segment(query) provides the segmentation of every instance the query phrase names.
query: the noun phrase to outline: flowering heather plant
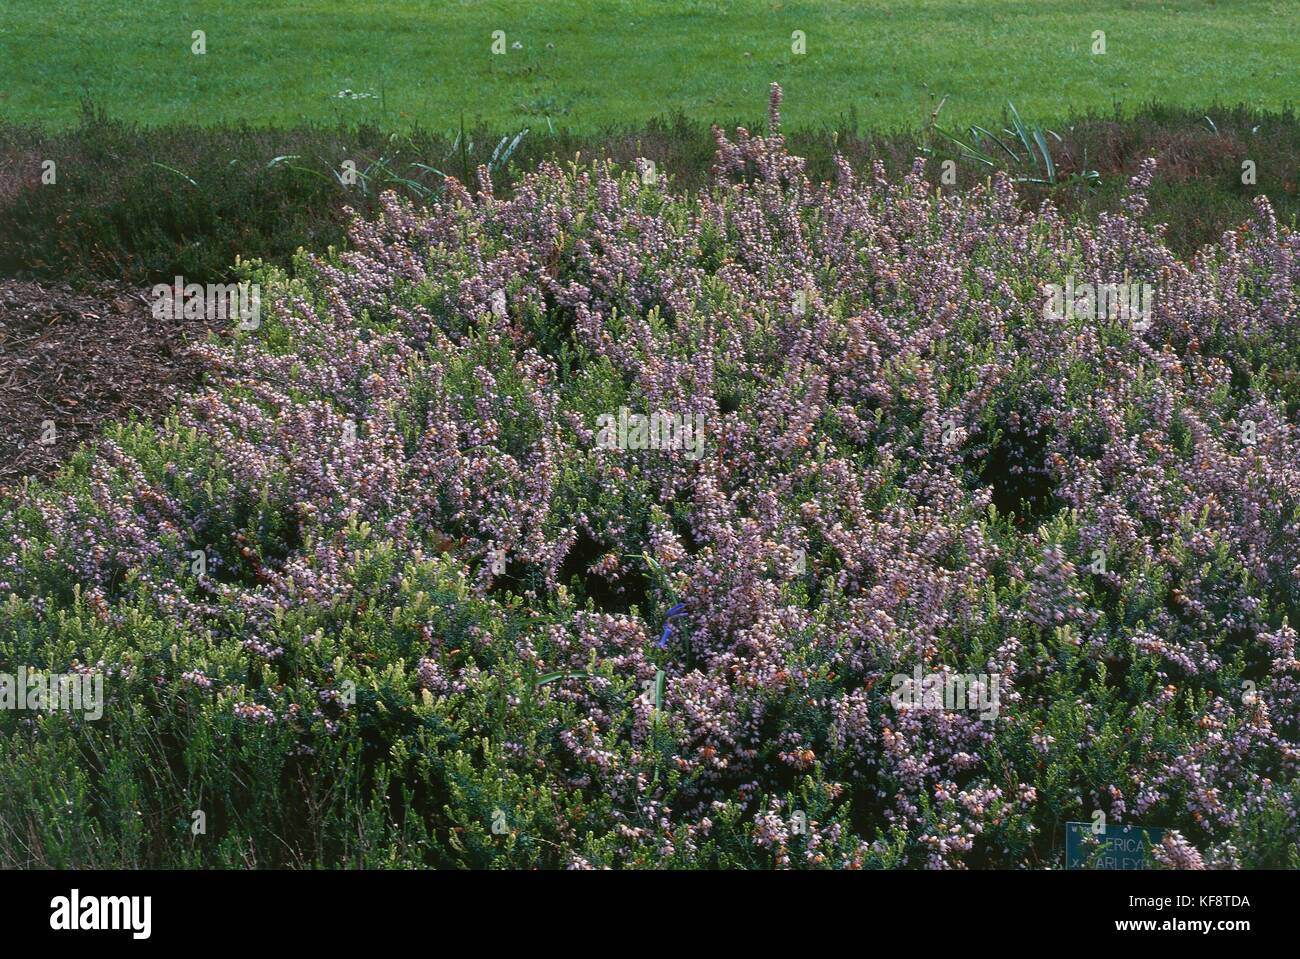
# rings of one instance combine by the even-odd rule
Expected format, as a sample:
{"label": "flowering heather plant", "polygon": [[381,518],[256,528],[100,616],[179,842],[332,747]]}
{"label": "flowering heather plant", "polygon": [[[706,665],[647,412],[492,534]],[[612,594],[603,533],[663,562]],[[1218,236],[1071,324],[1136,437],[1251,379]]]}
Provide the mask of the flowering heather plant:
{"label": "flowering heather plant", "polygon": [[[1007,177],[962,196],[931,192],[920,164],[898,183],[839,164],[835,183],[812,183],[784,146],[774,86],[768,136],[717,133],[716,182],[698,196],[608,165],[542,165],[507,198],[456,183],[428,210],[388,197],[378,220],[355,222],[348,251],[300,257],[293,274],[245,264],[262,291],[262,325],[206,350],[212,380],[160,428],[124,424],[81,453],[54,485],[27,487],[0,519],[0,661],[59,671],[95,661],[108,673],[104,719],[0,714],[0,817],[8,862],[716,867],[1059,867],[1066,822],[1106,818],[1178,830],[1159,852],[1163,865],[1299,865],[1300,670],[1295,623],[1300,622],[1300,241],[1260,199],[1254,220],[1184,263],[1144,216],[1153,163],[1135,177],[1125,212],[1085,223],[1021,206]],[[598,418],[620,408],[701,419],[703,450],[597,443]],[[891,704],[892,676],[992,676],[996,711]],[[1043,306],[1065,283],[1148,284],[1155,292],[1144,323]],[[207,810],[206,836],[187,830],[194,809]]]}

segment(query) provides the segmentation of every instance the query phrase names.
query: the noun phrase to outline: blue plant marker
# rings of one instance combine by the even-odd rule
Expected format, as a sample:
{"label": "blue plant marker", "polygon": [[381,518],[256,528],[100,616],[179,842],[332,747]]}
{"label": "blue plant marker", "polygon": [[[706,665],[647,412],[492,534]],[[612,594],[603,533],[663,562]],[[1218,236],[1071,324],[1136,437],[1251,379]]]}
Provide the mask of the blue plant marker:
{"label": "blue plant marker", "polygon": [[677,603],[666,612],[664,629],[660,639],[657,644],[658,648],[666,650],[672,630],[672,620],[685,615],[686,609],[684,603]]}
{"label": "blue plant marker", "polygon": [[[1093,833],[1093,823],[1066,822],[1066,869],[1135,870],[1156,868],[1150,854],[1150,847],[1159,844],[1165,836],[1166,828],[1113,824],[1106,826],[1101,833]],[[1090,849],[1086,841],[1095,836],[1096,849]]]}

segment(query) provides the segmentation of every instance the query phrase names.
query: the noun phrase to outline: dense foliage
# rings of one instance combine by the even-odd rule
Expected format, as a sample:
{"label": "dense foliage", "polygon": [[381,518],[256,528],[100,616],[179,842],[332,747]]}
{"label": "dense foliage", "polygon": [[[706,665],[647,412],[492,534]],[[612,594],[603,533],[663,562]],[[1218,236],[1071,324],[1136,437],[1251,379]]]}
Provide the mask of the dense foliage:
{"label": "dense foliage", "polygon": [[[1049,206],[1024,214],[1006,177],[964,195],[935,194],[922,175],[860,178],[841,162],[834,183],[812,184],[781,138],[774,90],[770,136],[719,136],[715,185],[696,195],[638,170],[544,164],[504,200],[454,184],[429,211],[390,197],[379,219],[354,223],[350,252],[299,257],[293,271],[246,266],[263,291],[263,325],[209,349],[213,381],[161,428],[124,425],[78,456],[55,485],[28,487],[0,518],[0,662],[56,671],[96,668],[108,676],[104,718],[0,711],[0,855],[5,863],[739,867],[1060,866],[1065,821],[1106,817],[1179,831],[1159,856],[1172,865],[1297,865],[1300,717],[1295,623],[1300,615],[1300,242],[1260,199],[1255,220],[1188,262],[1175,258],[1146,214],[1147,167],[1122,212],[1076,223]],[[1076,283],[1149,282],[1156,292],[1150,324],[1044,315],[1045,286]],[[892,676],[920,670],[1000,677],[998,715],[894,705]],[[704,450],[603,448],[597,423],[622,409],[704,417]]]}
{"label": "dense foliage", "polygon": [[[442,190],[444,172],[469,183],[479,165],[486,165],[499,194],[545,159],[608,158],[626,166],[640,156],[651,157],[672,173],[675,188],[697,190],[710,184],[714,145],[709,124],[679,113],[644,123],[619,125],[585,134],[533,124],[525,127],[395,130],[389,125],[252,127],[189,123],[144,127],[121,121],[87,102],[80,125],[57,131],[16,127],[0,116],[0,274],[26,274],[85,287],[102,281],[139,286],[171,281],[178,273],[195,282],[225,282],[236,255],[288,268],[297,249],[345,245],[351,211],[372,220],[386,190],[422,205]],[[1119,208],[1129,179],[1148,156],[1161,159],[1148,195],[1152,216],[1170,226],[1165,242],[1179,255],[1189,255],[1249,217],[1254,196],[1268,195],[1280,222],[1291,223],[1300,207],[1295,172],[1300,166],[1300,117],[1292,110],[1266,111],[1244,104],[1196,109],[1153,104],[1132,112],[1077,114],[1045,135],[1057,183],[1018,185],[1022,204],[1034,205],[1047,196],[1064,212],[1090,214]],[[891,179],[903,177],[919,154],[933,158],[926,177],[939,186],[943,159],[957,160],[956,191],[983,182],[994,169],[964,156],[957,145],[932,130],[887,132],[862,127],[852,113],[833,126],[784,130],[788,150],[806,159],[810,178],[832,177],[837,153],[857,171],[880,159]],[[995,147],[989,160],[1013,173],[1041,177]],[[997,131],[1010,126],[1010,117],[993,111],[980,120]],[[56,165],[57,184],[41,182],[46,159]],[[1242,183],[1242,163],[1253,163],[1257,182]],[[1071,176],[1096,169],[1101,179],[1072,183]],[[355,165],[356,183],[347,183],[347,163]]]}

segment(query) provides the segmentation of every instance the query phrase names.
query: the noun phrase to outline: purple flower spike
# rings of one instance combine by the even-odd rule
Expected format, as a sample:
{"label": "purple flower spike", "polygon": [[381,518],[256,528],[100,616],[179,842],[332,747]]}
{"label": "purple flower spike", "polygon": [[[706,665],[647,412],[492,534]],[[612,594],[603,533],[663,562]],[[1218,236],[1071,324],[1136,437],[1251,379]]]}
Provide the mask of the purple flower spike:
{"label": "purple flower spike", "polygon": [[658,648],[662,649],[666,649],[672,630],[671,620],[678,617],[685,615],[686,609],[684,603],[677,603],[666,612],[664,629],[660,639],[657,644]]}

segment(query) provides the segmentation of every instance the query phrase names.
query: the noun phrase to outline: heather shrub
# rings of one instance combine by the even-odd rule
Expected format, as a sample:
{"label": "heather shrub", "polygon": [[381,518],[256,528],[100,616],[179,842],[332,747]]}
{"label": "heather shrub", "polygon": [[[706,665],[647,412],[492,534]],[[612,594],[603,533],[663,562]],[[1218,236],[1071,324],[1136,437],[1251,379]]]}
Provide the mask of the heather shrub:
{"label": "heather shrub", "polygon": [[[85,101],[79,124],[58,130],[26,128],[0,119],[0,269],[79,283],[101,280],[139,285],[170,281],[179,274],[198,282],[226,282],[230,262],[240,255],[288,266],[297,248],[321,249],[346,242],[349,206],[367,217],[375,215],[387,187],[418,202],[443,189],[442,171],[470,181],[478,164],[489,164],[502,141],[513,142],[519,128],[433,131],[361,124],[270,126],[176,123],[142,126],[108,116],[102,107]],[[1154,103],[1121,115],[1088,113],[1055,128],[1062,142],[1052,139],[1058,184],[1020,184],[1025,204],[1047,195],[1066,209],[1090,214],[1118,207],[1127,179],[1144,157],[1161,156],[1160,175],[1147,193],[1155,215],[1171,226],[1165,241],[1179,253],[1194,252],[1249,215],[1253,195],[1268,194],[1282,222],[1293,222],[1299,199],[1292,172],[1300,161],[1299,121],[1292,110],[1264,111],[1246,105],[1192,109]],[[490,175],[500,189],[546,158],[607,157],[628,165],[638,156],[654,156],[682,188],[708,186],[714,146],[707,125],[679,113],[633,126],[581,133],[532,123],[507,162],[491,164]],[[864,129],[852,108],[831,127],[806,127],[785,132],[790,150],[807,159],[807,170],[817,179],[831,175],[837,154],[859,170],[879,158],[892,175],[905,170],[919,153],[933,158],[927,176],[937,186],[943,159],[961,160],[961,149],[933,131]],[[986,179],[988,166],[962,160],[955,173],[962,189]],[[56,161],[60,187],[51,191],[40,184],[41,158]],[[1241,161],[1247,157],[1257,163],[1259,182],[1250,186],[1241,183]],[[358,184],[341,183],[342,163],[355,162]],[[1070,183],[1070,177],[1095,168],[1102,179]],[[989,116],[982,121],[993,130],[1007,126],[1012,118]],[[933,102],[914,118],[923,123]],[[995,148],[998,163],[1010,159]]]}
{"label": "heather shrub", "polygon": [[[540,166],[499,199],[484,171],[474,192],[456,182],[427,210],[388,195],[378,218],[354,221],[349,251],[297,256],[292,270],[245,263],[265,303],[262,326],[206,348],[211,380],[160,428],[126,423],[83,451],[54,484],[28,486],[0,519],[0,663],[105,674],[104,717],[0,711],[0,853],[6,863],[538,867],[1059,867],[1065,822],[1094,817],[1175,828],[1166,864],[1298,865],[1296,616],[1300,613],[1297,287],[1300,243],[1260,199],[1253,222],[1187,261],[1174,256],[1145,208],[1152,165],[1135,177],[1123,212],[1074,221],[1047,204],[1025,213],[1005,176],[959,196],[933,192],[920,160],[908,177],[859,177],[841,160],[834,181],[813,183],[782,141],[775,90],[768,136],[718,134],[714,183],[699,192],[607,163]],[[1052,284],[1149,283],[1156,295],[1145,321],[1046,312]],[[899,678],[921,673],[995,677],[999,696],[991,713],[895,702]],[[703,428],[645,448],[609,442],[616,423],[660,411]]]}

